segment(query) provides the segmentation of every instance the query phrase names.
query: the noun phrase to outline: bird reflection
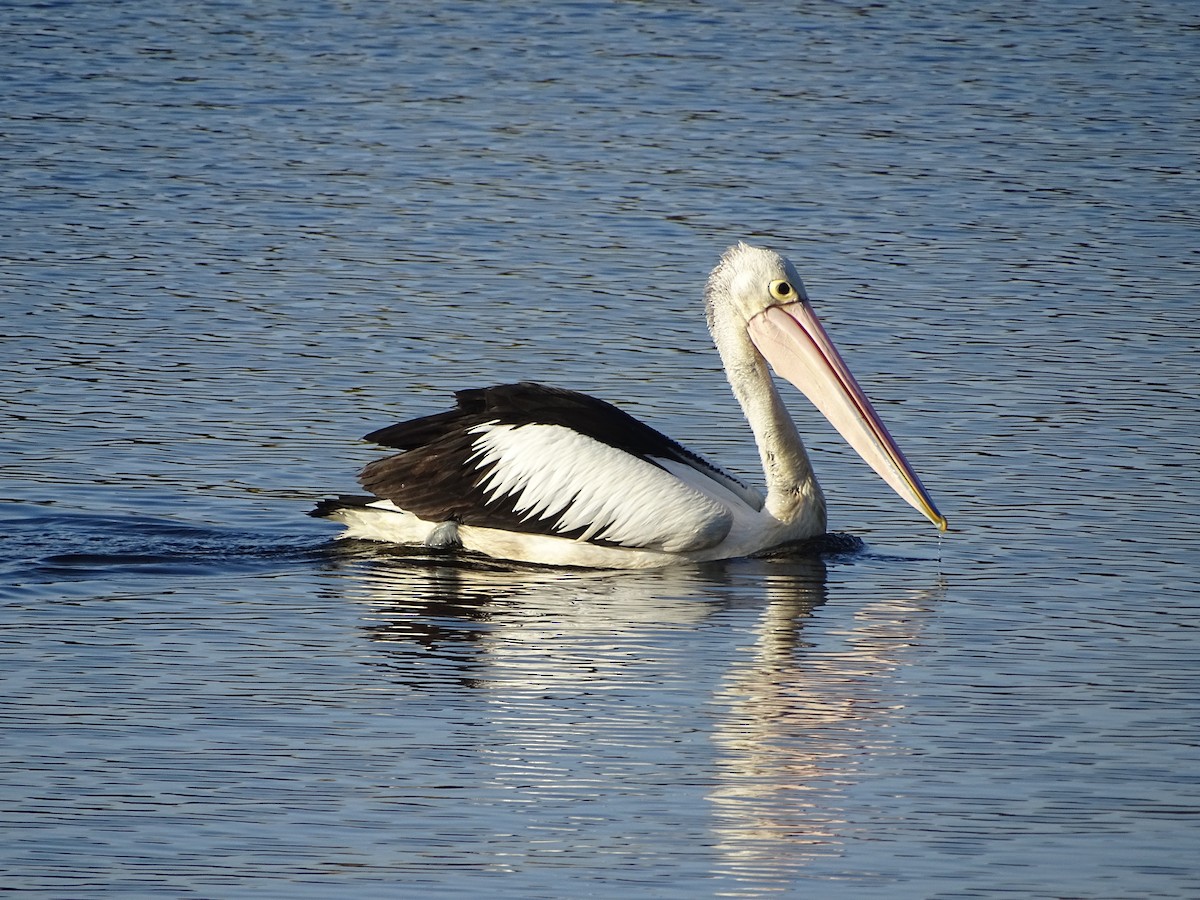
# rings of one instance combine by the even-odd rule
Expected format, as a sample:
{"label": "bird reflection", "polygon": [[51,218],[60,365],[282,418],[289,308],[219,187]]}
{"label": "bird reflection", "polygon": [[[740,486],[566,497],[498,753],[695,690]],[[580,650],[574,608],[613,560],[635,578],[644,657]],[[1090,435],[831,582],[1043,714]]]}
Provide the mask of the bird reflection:
{"label": "bird reflection", "polygon": [[[537,568],[490,561],[388,554],[374,550],[339,559],[354,575],[339,583],[367,610],[364,631],[373,644],[372,664],[413,691],[438,694],[438,703],[455,703],[446,690],[463,692],[463,715],[478,716],[479,741],[454,752],[474,760],[464,777],[514,800],[564,841],[586,842],[605,817],[579,817],[578,803],[606,796],[682,792],[709,810],[704,832],[690,837],[718,851],[720,875],[764,887],[817,857],[839,852],[847,827],[843,794],[866,756],[888,751],[885,723],[899,709],[888,678],[916,638],[931,591],[890,592],[855,607],[849,632],[811,625],[828,597],[826,562],[811,553],[636,572]],[[686,744],[686,762],[663,769],[662,753]],[[517,855],[541,852],[524,845],[504,850]],[[806,627],[818,633],[819,647],[806,643]]]}
{"label": "bird reflection", "polygon": [[858,780],[856,771],[870,755],[895,752],[888,743],[884,720],[900,711],[889,677],[899,665],[904,650],[913,644],[930,601],[940,592],[939,588],[887,594],[855,611],[855,628],[833,638],[840,646],[830,648],[825,640],[820,652],[804,653],[801,633],[814,605],[788,592],[779,595],[767,581],[768,603],[744,658],[729,669],[716,695],[725,712],[714,731],[714,741],[720,749],[718,786],[710,793],[726,874],[753,882],[787,881],[793,871],[818,857],[839,855],[848,826],[842,797],[847,786]]}

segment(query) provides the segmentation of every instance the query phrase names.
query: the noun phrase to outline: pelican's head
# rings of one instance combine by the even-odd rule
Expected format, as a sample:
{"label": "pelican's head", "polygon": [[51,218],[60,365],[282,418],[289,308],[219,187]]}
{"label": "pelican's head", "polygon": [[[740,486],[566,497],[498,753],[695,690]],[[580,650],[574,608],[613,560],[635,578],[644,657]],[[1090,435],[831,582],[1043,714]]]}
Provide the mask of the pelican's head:
{"label": "pelican's head", "polygon": [[717,323],[726,315],[743,326],[769,306],[800,300],[807,301],[807,296],[801,279],[790,261],[777,253],[740,242],[728,249],[710,275],[705,293],[709,325]]}
{"label": "pelican's head", "polygon": [[847,366],[812,309],[800,277],[791,262],[774,252],[740,243],[728,249],[710,275],[705,293],[708,322],[719,345],[723,334],[740,333],[775,372],[798,388],[846,439],[853,449],[904,499],[944,532],[947,524]]}

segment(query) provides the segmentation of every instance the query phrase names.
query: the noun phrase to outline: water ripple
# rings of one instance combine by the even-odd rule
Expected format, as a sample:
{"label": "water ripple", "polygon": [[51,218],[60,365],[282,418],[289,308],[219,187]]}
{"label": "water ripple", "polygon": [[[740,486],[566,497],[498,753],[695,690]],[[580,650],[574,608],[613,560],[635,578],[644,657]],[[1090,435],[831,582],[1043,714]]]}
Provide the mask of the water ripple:
{"label": "water ripple", "polygon": [[[1195,371],[1196,15],[1170,0],[1125,7],[841,6],[785,11],[765,5],[281,4],[192,5],[169,14],[138,0],[123,4],[5,4],[0,197],[3,295],[0,565],[4,885],[40,893],[496,896],[614,895],[931,897],[1200,895],[1189,854],[1196,844],[1200,486],[1194,465],[1200,390]],[[332,529],[302,515],[316,497],[353,488],[355,470],[377,453],[357,437],[388,422],[441,409],[460,387],[535,378],[606,397],[754,481],[760,464],[705,332],[699,291],[717,252],[742,237],[792,254],[825,323],[955,529],[940,537],[914,517],[796,394],[787,398],[830,501],[831,525],[866,546],[654,573],[569,573],[331,543]]]}

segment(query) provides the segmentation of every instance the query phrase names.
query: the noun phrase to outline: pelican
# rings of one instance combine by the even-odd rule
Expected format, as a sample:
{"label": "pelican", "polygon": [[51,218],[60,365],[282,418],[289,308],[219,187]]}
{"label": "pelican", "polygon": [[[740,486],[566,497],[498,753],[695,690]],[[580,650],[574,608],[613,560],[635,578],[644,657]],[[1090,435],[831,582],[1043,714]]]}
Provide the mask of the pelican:
{"label": "pelican", "polygon": [[705,294],[708,325],[732,389],[755,437],[765,474],[766,495],[608,403],[580,393],[527,382],[456,392],[457,408],[378,429],[364,439],[403,452],[367,464],[359,481],[372,495],[321,501],[311,514],[344,523],[346,537],[447,549],[463,549],[510,561],[603,568],[640,568],[750,556],[826,533],[826,503],[802,441],[773,381],[770,369],[802,391],[856,451],[895,492],[944,532],[948,526],[818,320],[793,263],[775,252],[739,243],[726,251],[708,278]]}

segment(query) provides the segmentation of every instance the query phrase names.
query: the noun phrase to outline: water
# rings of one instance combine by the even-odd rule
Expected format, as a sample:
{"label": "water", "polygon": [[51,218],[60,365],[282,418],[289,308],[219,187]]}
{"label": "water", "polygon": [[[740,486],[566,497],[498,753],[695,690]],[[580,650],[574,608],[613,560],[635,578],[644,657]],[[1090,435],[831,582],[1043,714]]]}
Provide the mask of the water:
{"label": "water", "polygon": [[[794,15],[770,5],[616,4],[207,4],[180,10],[128,4],[10,4],[4,8],[2,238],[2,479],[3,887],[40,896],[514,896],[1192,897],[1200,894],[1194,855],[1200,806],[1198,590],[1197,145],[1196,13],[1186,2],[1039,6],[826,5]],[[819,312],[955,530],[942,540],[864,467],[796,393],[787,395],[831,501],[832,527],[866,539],[864,552],[620,574],[540,570],[333,546],[330,526],[302,515],[316,497],[353,489],[353,472],[377,452],[356,437],[391,421],[439,409],[455,388],[530,377],[599,394],[752,479],[758,462],[704,331],[699,290],[719,251],[741,237],[783,250],[798,262]]]}

